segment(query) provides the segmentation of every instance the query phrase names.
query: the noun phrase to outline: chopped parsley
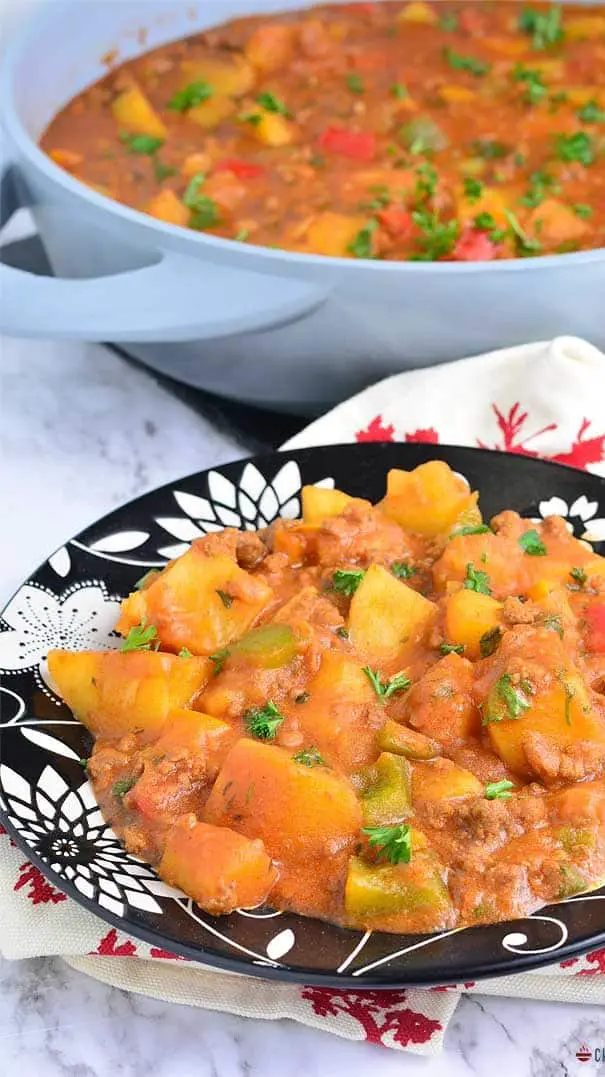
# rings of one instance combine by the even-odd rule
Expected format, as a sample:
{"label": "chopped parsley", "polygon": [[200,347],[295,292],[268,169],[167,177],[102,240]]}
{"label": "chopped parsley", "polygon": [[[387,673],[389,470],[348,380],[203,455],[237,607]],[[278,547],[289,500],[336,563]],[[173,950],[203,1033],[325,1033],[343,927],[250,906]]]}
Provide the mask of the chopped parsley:
{"label": "chopped parsley", "polygon": [[271,92],[263,92],[257,96],[256,101],[265,111],[278,114],[287,118],[291,115],[285,104]]}
{"label": "chopped parsley", "polygon": [[596,100],[593,99],[589,101],[578,110],[577,115],[581,122],[588,124],[605,123],[605,111],[598,104]]}
{"label": "chopped parsley", "polygon": [[578,587],[583,588],[587,582],[588,578],[587,574],[583,568],[579,567],[575,567],[570,570],[570,576],[578,586]]}
{"label": "chopped parsley", "polygon": [[543,621],[543,626],[547,629],[556,632],[562,640],[564,636],[564,631],[560,616],[551,614],[548,614]]}
{"label": "chopped parsley", "polygon": [[197,206],[200,195],[200,188],[204,183],[206,178],[204,173],[198,172],[192,176],[184,192],[182,200],[185,206],[190,209],[195,210]]}
{"label": "chopped parsley", "polygon": [[121,779],[115,782],[112,787],[112,794],[116,799],[121,800],[133,787],[136,783],[136,778],[128,778],[126,779]]}
{"label": "chopped parsley", "polygon": [[374,258],[373,234],[378,229],[378,221],[372,219],[358,232],[354,239],[347,247],[348,252],[359,258]]}
{"label": "chopped parsley", "polygon": [[495,219],[492,214],[488,212],[480,212],[474,219],[474,226],[480,230],[488,232],[491,240],[495,243],[499,242],[505,238],[508,233],[505,229],[497,228]]}
{"label": "chopped parsley", "polygon": [[560,186],[555,179],[543,171],[536,171],[530,174],[530,185],[527,192],[520,200],[520,203],[530,208],[534,208],[542,203],[549,192],[556,193],[560,190]]}
{"label": "chopped parsley", "polygon": [[184,112],[204,102],[213,96],[213,89],[207,82],[199,80],[190,84],[183,89],[175,93],[166,106],[173,111]]}
{"label": "chopped parsley", "polygon": [[571,726],[572,722],[571,715],[571,702],[575,694],[574,689],[569,686],[565,681],[564,684],[565,697],[564,712],[564,718],[567,725]]}
{"label": "chopped parsley", "polygon": [[311,745],[308,749],[303,749],[293,756],[293,760],[298,763],[307,767],[311,767],[321,765],[325,765],[325,760],[315,746]]}
{"label": "chopped parsley", "polygon": [[487,800],[502,799],[508,799],[512,795],[510,791],[514,788],[514,784],[508,780],[500,780],[502,781],[488,783],[485,788],[485,796]]}
{"label": "chopped parsley", "polygon": [[432,197],[435,193],[438,181],[438,174],[435,168],[428,162],[424,162],[418,166],[416,171],[418,177],[416,187],[416,195],[419,200]]}
{"label": "chopped parsley", "polygon": [[417,569],[409,565],[409,562],[393,562],[391,565],[391,571],[398,579],[408,579],[417,573]]}
{"label": "chopped parsley", "polygon": [[520,718],[524,711],[528,710],[531,705],[521,685],[517,688],[513,683],[511,675],[507,673],[499,678],[494,687],[496,697],[504,706],[506,713],[492,709],[484,713],[483,725],[501,721],[507,718],[514,719]]}
{"label": "chopped parsley", "polygon": [[178,169],[173,166],[165,164],[156,158],[153,164],[156,180],[160,183],[177,173]]}
{"label": "chopped parsley", "polygon": [[140,624],[132,627],[121,645],[120,651],[123,653],[134,651],[141,651],[158,650],[160,645],[156,627],[151,624],[148,625],[144,619]]}
{"label": "chopped parsley", "polygon": [[160,569],[151,569],[140,578],[134,585],[134,590],[138,591],[146,588],[153,579],[160,574]]}
{"label": "chopped parsley", "polygon": [[152,156],[160,149],[164,142],[164,139],[145,135],[134,135],[124,132],[119,135],[121,141],[126,144],[130,152],[141,155]]}
{"label": "chopped parsley", "polygon": [[263,708],[254,708],[250,709],[244,714],[244,718],[247,730],[251,735],[263,740],[270,740],[274,739],[280,726],[286,718],[270,699]]}
{"label": "chopped parsley", "polygon": [[481,637],[479,642],[480,650],[480,654],[482,658],[486,658],[492,655],[500,644],[502,636],[502,629],[497,626],[484,633]]}
{"label": "chopped parsley", "polygon": [[595,146],[592,137],[585,132],[580,131],[570,134],[557,134],[555,141],[555,153],[560,160],[567,162],[577,161],[587,167],[593,164],[596,158]]}
{"label": "chopped parsley", "polygon": [[466,71],[476,77],[480,77],[488,73],[491,69],[491,63],[479,60],[471,56],[463,55],[446,46],[444,49],[444,56],[452,68],[456,70]]}
{"label": "chopped parsley", "polygon": [[451,254],[459,233],[459,222],[455,219],[446,222],[442,221],[437,212],[429,212],[425,207],[420,207],[411,213],[413,221],[421,230],[423,234],[420,240],[422,251],[412,256],[412,260],[421,261],[436,261]]}
{"label": "chopped parsley", "polygon": [[340,638],[345,640],[349,639],[349,631],[343,626],[341,626],[336,629],[336,635]]}
{"label": "chopped parsley", "polygon": [[586,220],[591,218],[593,214],[594,210],[591,206],[587,204],[576,203],[572,205],[573,212],[581,219]]}
{"label": "chopped parsley", "polygon": [[473,142],[471,147],[473,152],[486,160],[496,160],[508,156],[511,151],[509,146],[501,142],[494,140],[480,139]]}
{"label": "chopped parsley", "polygon": [[319,169],[325,167],[325,157],[319,154],[313,154],[309,160],[309,164],[313,167]]}
{"label": "chopped parsley", "polygon": [[547,549],[540,537],[536,529],[532,529],[523,533],[518,539],[518,543],[521,548],[527,555],[534,556],[543,556],[547,555]]}
{"label": "chopped parsley", "polygon": [[532,105],[540,104],[548,95],[548,89],[543,80],[541,72],[524,67],[522,63],[517,63],[510,74],[513,81],[525,83],[526,87],[523,98],[526,103]]}
{"label": "chopped parsley", "polygon": [[183,658],[189,658],[194,657],[192,652],[186,647],[182,647],[178,653],[178,657]]}
{"label": "chopped parsley", "polygon": [[439,25],[441,29],[447,32],[455,32],[458,28],[459,22],[458,15],[452,12],[445,12],[439,19]]}
{"label": "chopped parsley", "polygon": [[244,227],[240,228],[234,237],[235,241],[241,242],[245,242],[248,238],[250,234],[249,228]]}
{"label": "chopped parsley", "polygon": [[481,199],[484,189],[484,184],[478,179],[471,177],[466,177],[464,180],[464,197],[472,204]]}
{"label": "chopped parsley", "polygon": [[380,672],[372,670],[369,666],[364,666],[362,670],[370,682],[376,694],[381,701],[385,701],[395,694],[409,689],[412,683],[405,673],[399,673],[394,675],[385,682],[382,681]]}
{"label": "chopped parsley", "polygon": [[[466,525],[454,530],[450,535],[449,538],[460,537],[479,534],[490,533],[490,528],[486,525],[483,524],[479,525]],[[478,217],[474,219],[477,221]],[[479,218],[482,215],[478,215]]]}
{"label": "chopped parsley", "polygon": [[451,653],[455,653],[461,655],[464,653],[464,645],[460,645],[450,644],[444,642],[439,645],[439,649],[442,655],[446,656]]}
{"label": "chopped parsley", "polygon": [[401,83],[396,83],[391,86],[390,91],[392,96],[399,100],[404,100],[408,96],[408,92],[406,87]]}
{"label": "chopped parsley", "polygon": [[357,94],[363,94],[365,91],[365,84],[363,78],[359,75],[355,73],[351,73],[347,75],[347,85],[350,91]]}
{"label": "chopped parsley", "polygon": [[482,594],[491,595],[490,579],[488,574],[481,570],[476,570],[472,562],[468,562],[466,568],[466,576],[463,585],[465,589],[471,590]]}
{"label": "chopped parsley", "polygon": [[515,215],[509,210],[505,210],[504,213],[509,223],[511,232],[517,249],[517,253],[522,256],[530,256],[539,252],[542,248],[540,242],[526,234]]}
{"label": "chopped parsley", "polygon": [[230,655],[230,650],[226,648],[209,656],[210,661],[214,663],[214,676],[217,676],[222,670],[226,660]]}
{"label": "chopped parsley", "polygon": [[216,593],[219,597],[224,607],[228,609],[232,606],[234,599],[232,595],[225,591],[220,589],[216,589]]}
{"label": "chopped parsley", "polygon": [[239,113],[236,118],[241,122],[249,123],[253,126],[258,126],[262,122],[262,118],[261,114],[253,110],[249,110],[244,112]]}
{"label": "chopped parsley", "polygon": [[547,12],[539,11],[529,8],[524,8],[520,13],[517,24],[520,29],[532,38],[532,47],[537,50],[544,50],[560,44],[564,37],[564,31],[562,25],[562,11],[558,5],[554,5]]}
{"label": "chopped parsley", "polygon": [[337,570],[333,573],[332,582],[333,590],[337,593],[342,594],[349,598],[353,596],[364,578],[365,574],[364,570]]}
{"label": "chopped parsley", "polygon": [[368,835],[368,844],[378,850],[378,859],[384,858],[392,864],[409,863],[411,859],[411,831],[408,824],[399,824],[394,826],[366,827],[362,828],[362,833]]}

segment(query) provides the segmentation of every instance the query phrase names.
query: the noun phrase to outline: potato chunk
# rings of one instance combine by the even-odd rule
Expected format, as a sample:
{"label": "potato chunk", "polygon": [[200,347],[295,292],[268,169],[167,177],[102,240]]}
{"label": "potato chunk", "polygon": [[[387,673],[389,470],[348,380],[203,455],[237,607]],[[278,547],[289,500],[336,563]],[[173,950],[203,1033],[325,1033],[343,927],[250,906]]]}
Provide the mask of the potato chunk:
{"label": "potato chunk", "polygon": [[349,630],[352,641],[361,654],[372,664],[387,666],[404,663],[407,655],[418,643],[435,620],[436,610],[434,604],[379,565],[371,565],[352,599],[349,614]]}
{"label": "potato chunk", "polygon": [[369,508],[369,502],[363,499],[354,498],[338,489],[327,489],[316,486],[305,486],[302,490],[302,503],[303,519],[306,524],[318,524],[329,517],[338,516],[350,503],[356,503]]}
{"label": "potato chunk", "polygon": [[133,85],[117,96],[112,103],[111,110],[116,121],[130,133],[146,135],[155,138],[165,139],[168,133],[165,125],[141,89],[137,85]]}
{"label": "potato chunk", "polygon": [[381,511],[395,520],[405,529],[430,537],[449,534],[460,516],[476,505],[477,495],[470,492],[467,485],[442,461],[435,460],[422,465],[409,472],[394,469],[388,472],[386,497],[380,505]]}
{"label": "potato chunk", "polygon": [[463,645],[465,656],[473,660],[481,658],[481,640],[484,635],[497,629],[501,622],[501,604],[490,596],[462,588],[447,598],[445,610],[445,624],[448,641],[456,645]]}

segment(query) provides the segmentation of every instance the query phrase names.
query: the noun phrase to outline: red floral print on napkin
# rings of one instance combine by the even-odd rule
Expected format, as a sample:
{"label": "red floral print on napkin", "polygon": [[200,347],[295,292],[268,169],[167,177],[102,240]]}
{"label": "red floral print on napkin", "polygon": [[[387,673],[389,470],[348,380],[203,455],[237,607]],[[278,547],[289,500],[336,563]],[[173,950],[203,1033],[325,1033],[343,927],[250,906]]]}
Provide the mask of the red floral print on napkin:
{"label": "red floral print on napkin", "polygon": [[364,1032],[367,1041],[385,1046],[384,1036],[392,1032],[394,1041],[403,1047],[428,1042],[435,1033],[441,1031],[441,1023],[405,1006],[406,991],[346,991],[329,988],[308,987],[302,988],[301,997],[311,1002],[314,1013],[322,1017],[336,1016],[345,1014],[356,1019]]}
{"label": "red floral print on napkin", "polygon": [[34,905],[50,903],[55,904],[66,900],[66,895],[57,889],[45,879],[40,870],[29,862],[25,862],[19,868],[19,877],[13,888],[15,892],[28,885],[27,896]]}

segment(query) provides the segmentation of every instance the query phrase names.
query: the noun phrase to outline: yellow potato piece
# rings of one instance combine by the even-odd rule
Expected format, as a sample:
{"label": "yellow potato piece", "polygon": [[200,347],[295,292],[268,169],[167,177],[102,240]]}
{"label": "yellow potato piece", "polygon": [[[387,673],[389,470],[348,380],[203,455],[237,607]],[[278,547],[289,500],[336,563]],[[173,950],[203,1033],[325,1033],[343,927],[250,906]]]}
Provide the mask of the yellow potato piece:
{"label": "yellow potato piece", "polygon": [[466,103],[477,99],[477,93],[469,87],[454,85],[447,85],[440,88],[438,92],[441,99],[448,103],[454,104],[459,103]]}
{"label": "yellow potato piece", "polygon": [[379,565],[371,565],[351,601],[348,626],[352,642],[370,664],[380,666],[404,663],[406,656],[422,638],[435,619],[437,610],[434,604]]}
{"label": "yellow potato piece", "polygon": [[579,15],[566,18],[564,23],[566,38],[572,41],[605,37],[605,16],[599,15]]}
{"label": "yellow potato piece", "polygon": [[454,192],[458,215],[462,224],[471,223],[479,213],[488,213],[492,215],[498,227],[509,227],[509,222],[505,212],[513,205],[517,192],[502,186],[496,188],[485,185],[479,198],[472,202],[467,198],[463,185],[456,185]]}
{"label": "yellow potato piece", "polygon": [[465,656],[473,660],[481,657],[480,641],[482,636],[500,625],[502,604],[488,595],[461,588],[446,599],[445,624],[448,642],[458,645],[463,645],[465,649]]}
{"label": "yellow potato piece", "polygon": [[206,82],[211,88],[215,97],[240,97],[250,92],[254,87],[256,80],[256,73],[250,62],[245,57],[234,54],[227,59],[212,57],[202,60],[186,61],[180,66],[184,76],[182,89],[195,82]]}
{"label": "yellow potato piece", "polygon": [[260,121],[251,126],[251,130],[256,140],[267,146],[276,147],[287,145],[294,141],[297,131],[297,127],[281,114],[269,112],[260,112]]}
{"label": "yellow potato piece", "polygon": [[186,117],[200,126],[208,130],[212,130],[216,127],[224,120],[235,113],[237,107],[234,101],[227,97],[215,96],[190,109],[186,113]]}
{"label": "yellow potato piece", "polygon": [[422,465],[410,472],[393,469],[387,475],[387,496],[379,506],[380,510],[398,523],[405,529],[430,537],[446,534],[453,528],[458,518],[469,511],[477,503],[477,495],[470,492],[467,485],[442,461],[435,460]]}
{"label": "yellow potato piece", "polygon": [[569,206],[554,198],[548,198],[533,210],[529,217],[527,223],[530,230],[537,231],[541,239],[554,243],[560,244],[566,241],[580,239],[588,233],[591,227],[589,222],[577,216]]}
{"label": "yellow potato piece", "polygon": [[477,796],[483,794],[483,787],[481,783],[472,772],[460,767],[448,759],[438,758],[434,760],[423,762],[414,762],[412,768],[412,803],[419,801],[431,802],[470,796]]}
{"label": "yellow potato piece", "polygon": [[366,500],[355,498],[337,489],[327,489],[311,485],[302,488],[302,503],[303,519],[306,524],[319,524],[322,520],[341,514],[348,505],[355,504],[369,507],[371,503]]}
{"label": "yellow potato piece", "polygon": [[145,211],[152,216],[167,223],[178,225],[185,227],[188,223],[189,219],[190,211],[186,208],[173,191],[167,189],[158,192],[145,207]]}
{"label": "yellow potato piece", "polygon": [[433,25],[437,23],[438,17],[435,11],[426,3],[421,0],[413,0],[401,10],[397,16],[397,22],[404,22],[421,23],[429,25]]}
{"label": "yellow potato piece", "polygon": [[147,135],[151,137],[165,139],[167,135],[167,129],[160,117],[139,87],[133,86],[119,94],[111,104],[111,111],[115,120],[130,133]]}
{"label": "yellow potato piece", "polygon": [[305,248],[316,253],[338,257],[345,257],[352,256],[349,248],[357,235],[367,224],[367,218],[361,215],[353,216],[330,211],[326,211],[317,215],[311,222],[308,228],[305,239]]}

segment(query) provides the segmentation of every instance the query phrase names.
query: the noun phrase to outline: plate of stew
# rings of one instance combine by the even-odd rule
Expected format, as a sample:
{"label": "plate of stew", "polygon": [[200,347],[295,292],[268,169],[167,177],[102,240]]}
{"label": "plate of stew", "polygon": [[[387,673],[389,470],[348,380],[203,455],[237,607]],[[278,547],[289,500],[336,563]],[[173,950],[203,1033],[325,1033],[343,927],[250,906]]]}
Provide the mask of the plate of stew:
{"label": "plate of stew", "polygon": [[394,261],[484,261],[602,248],[605,230],[605,6],[476,1],[384,0],[377,2],[321,6],[235,19],[120,64],[118,56],[105,78],[70,101],[44,131],[40,146],[56,163],[99,192],[165,222],[234,241],[316,255]]}
{"label": "plate of stew", "polygon": [[358,985],[458,982],[535,966],[597,945],[605,934],[605,733],[605,544],[605,483],[598,477],[535,459],[463,448],[365,444],[282,452],[200,473],[150,493],[100,520],[52,555],[12,598],[0,620],[0,798],[2,821],[21,848],[54,884],[105,920],[170,951],[223,968],[300,981]]}

